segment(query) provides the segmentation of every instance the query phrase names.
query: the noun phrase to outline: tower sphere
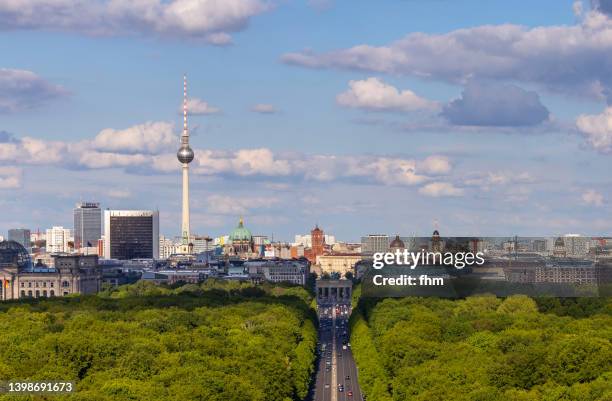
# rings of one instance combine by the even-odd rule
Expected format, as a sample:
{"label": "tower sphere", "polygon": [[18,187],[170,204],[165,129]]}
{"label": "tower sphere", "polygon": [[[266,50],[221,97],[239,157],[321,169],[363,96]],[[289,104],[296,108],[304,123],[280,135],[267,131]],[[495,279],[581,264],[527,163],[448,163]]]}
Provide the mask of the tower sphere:
{"label": "tower sphere", "polygon": [[177,157],[180,162],[184,164],[187,164],[191,162],[194,158],[194,154],[193,150],[188,146],[190,145],[184,145],[178,150],[177,155]]}

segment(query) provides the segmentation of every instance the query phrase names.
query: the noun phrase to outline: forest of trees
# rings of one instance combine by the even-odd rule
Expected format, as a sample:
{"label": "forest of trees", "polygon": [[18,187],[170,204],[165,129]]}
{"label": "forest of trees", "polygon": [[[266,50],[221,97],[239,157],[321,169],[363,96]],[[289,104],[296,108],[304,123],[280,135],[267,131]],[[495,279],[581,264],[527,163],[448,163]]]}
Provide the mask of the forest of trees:
{"label": "forest of trees", "polygon": [[412,298],[373,300],[361,299],[351,319],[351,343],[359,369],[359,382],[368,400],[383,401],[503,401],[510,400],[575,401],[612,401],[612,302],[611,298],[555,299],[534,299],[524,296],[514,296],[503,299],[492,296],[475,296],[460,301],[435,298]]}
{"label": "forest of trees", "polygon": [[247,284],[209,281],[201,285],[190,284],[175,288],[165,288],[142,282],[101,293],[96,296],[70,297],[0,304],[0,380],[71,380],[77,382],[77,392],[67,396],[0,397],[0,399],[107,400],[139,400],[266,401],[301,400],[306,396],[313,371],[316,345],[316,316],[312,308],[310,294],[301,287],[265,286],[254,287]]}

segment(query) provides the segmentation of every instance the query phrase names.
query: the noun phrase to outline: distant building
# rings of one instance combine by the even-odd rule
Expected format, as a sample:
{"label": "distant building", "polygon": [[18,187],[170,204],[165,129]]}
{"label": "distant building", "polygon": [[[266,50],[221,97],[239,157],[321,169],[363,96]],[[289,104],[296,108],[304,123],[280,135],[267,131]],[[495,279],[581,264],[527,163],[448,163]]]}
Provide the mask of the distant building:
{"label": "distant building", "polygon": [[166,260],[172,255],[178,253],[179,248],[181,243],[178,243],[172,239],[160,235],[159,240],[159,259]]}
{"label": "distant building", "polygon": [[8,229],[8,241],[13,241],[17,242],[23,246],[28,252],[31,252],[31,232],[29,229],[21,228],[15,229]]}
{"label": "distant building", "polygon": [[316,263],[317,258],[325,253],[325,239],[324,232],[316,225],[314,229],[311,232],[311,245],[310,249],[305,250],[304,256],[312,263]]}
{"label": "distant building", "polygon": [[389,245],[389,252],[394,252],[398,251],[403,252],[406,247],[405,248],[405,243],[401,240],[399,235],[395,235],[397,236],[391,242]]}
{"label": "distant building", "polygon": [[535,283],[566,283],[589,284],[597,284],[599,279],[599,269],[592,261],[567,259],[565,260],[558,260],[552,265],[537,266],[535,273]]}
{"label": "distant building", "polygon": [[87,202],[82,202],[77,204],[73,211],[74,223],[74,248],[77,249],[89,247],[97,247],[98,240],[101,238],[102,232],[102,213],[99,203]]}
{"label": "distant building", "polygon": [[104,210],[104,257],[108,259],[128,260],[131,259],[159,259],[159,212],[147,210]]}
{"label": "distant building", "polygon": [[224,247],[224,251],[227,255],[236,256],[242,259],[247,259],[259,257],[259,250],[256,248],[251,231],[244,226],[244,220],[241,218],[238,225],[230,234],[228,239],[228,243],[225,243]]}
{"label": "distant building", "polygon": [[569,234],[564,236],[564,240],[566,255],[569,257],[582,257],[586,256],[589,252],[591,238],[582,236],[575,234]]}
{"label": "distant building", "polygon": [[[293,245],[296,246],[302,245],[305,248],[312,248],[312,234],[306,234],[304,235],[295,235]],[[324,234],[325,245],[333,245],[337,242],[335,236],[330,234]]]}
{"label": "distant building", "polygon": [[210,250],[214,249],[213,240],[212,238],[205,236],[192,236],[193,252],[194,254],[198,254],[210,251]]}
{"label": "distant building", "polygon": [[387,252],[389,245],[389,235],[371,234],[366,237],[362,237],[361,241],[362,243],[362,253],[367,256],[371,256],[375,253],[383,252]]}
{"label": "distant building", "polygon": [[300,285],[306,285],[309,272],[309,267],[307,262],[303,261],[282,260],[280,261],[248,261],[244,263],[244,267],[248,272],[249,276],[255,280],[263,280],[276,283],[285,282]]}
{"label": "distant building", "polygon": [[364,258],[361,254],[354,254],[336,254],[322,255],[318,257],[316,262],[320,269],[321,273],[338,273],[342,275],[349,271],[354,272],[354,266]]}
{"label": "distant building", "polygon": [[55,256],[54,269],[43,265],[33,265],[24,247],[13,241],[0,242],[0,295],[1,300],[63,296],[73,294],[91,294],[100,290],[101,277],[98,265],[98,257],[94,255],[88,256],[79,255]]}
{"label": "distant building", "polygon": [[71,252],[73,248],[69,244],[72,240],[72,234],[70,230],[60,226],[55,226],[50,229],[46,229],[46,252],[50,254],[61,253],[66,253]]}

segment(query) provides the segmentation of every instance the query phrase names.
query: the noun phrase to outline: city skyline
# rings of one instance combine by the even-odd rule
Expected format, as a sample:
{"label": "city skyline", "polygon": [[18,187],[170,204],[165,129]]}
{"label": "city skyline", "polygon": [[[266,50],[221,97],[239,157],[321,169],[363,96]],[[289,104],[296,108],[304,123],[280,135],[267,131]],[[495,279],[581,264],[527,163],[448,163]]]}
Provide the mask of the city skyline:
{"label": "city skyline", "polygon": [[[289,240],[319,224],[342,240],[355,241],[371,232],[429,235],[437,226],[444,235],[556,235],[574,232],[586,235],[609,235],[612,230],[611,178],[612,126],[606,97],[610,91],[605,66],[612,44],[603,39],[612,29],[607,2],[552,2],[533,13],[522,13],[521,6],[505,4],[402,2],[378,11],[371,3],[318,2],[270,5],[254,0],[238,14],[229,13],[223,5],[198,7],[219,7],[218,25],[192,24],[185,15],[161,25],[141,24],[134,28],[94,18],[86,29],[68,16],[60,25],[51,17],[65,13],[60,4],[41,16],[0,5],[0,20],[5,27],[0,49],[6,56],[0,65],[0,160],[1,232],[20,227],[43,230],[55,226],[71,227],[73,203],[83,198],[101,203],[102,208],[160,210],[160,233],[179,237],[181,220],[180,171],[175,152],[180,140],[181,93],[177,89],[184,72],[190,77],[191,144],[197,156],[191,165],[191,233],[215,236],[228,233],[242,215],[252,232]],[[103,7],[81,14],[104,17],[109,10]],[[548,40],[553,33],[566,48]],[[437,11],[454,18],[431,18]],[[75,55],[68,64],[59,54]],[[278,38],[278,26],[288,33]]]}

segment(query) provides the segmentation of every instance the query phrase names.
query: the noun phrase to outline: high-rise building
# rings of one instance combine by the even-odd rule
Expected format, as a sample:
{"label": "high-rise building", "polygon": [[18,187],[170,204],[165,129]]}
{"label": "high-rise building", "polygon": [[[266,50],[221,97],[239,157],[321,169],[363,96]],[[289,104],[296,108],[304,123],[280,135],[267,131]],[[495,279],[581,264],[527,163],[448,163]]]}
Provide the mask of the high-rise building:
{"label": "high-rise building", "polygon": [[104,210],[104,258],[109,259],[129,260],[132,259],[159,259],[159,212],[147,210]]}
{"label": "high-rise building", "polygon": [[183,123],[183,132],[181,138],[181,146],[177,153],[177,157],[182,166],[182,222],[181,245],[180,249],[181,253],[192,253],[192,246],[190,246],[190,222],[189,199],[189,164],[194,158],[194,153],[189,144],[189,135],[187,121],[187,80],[185,75],[184,77],[183,108],[184,125]]}
{"label": "high-rise building", "polygon": [[96,247],[102,233],[102,215],[99,203],[87,202],[82,202],[77,204],[73,212],[74,218],[74,246],[77,250],[81,248],[90,247]]}
{"label": "high-rise building", "polygon": [[14,241],[20,244],[29,252],[31,252],[31,230],[23,228],[16,229],[10,229],[8,232],[8,241]]}
{"label": "high-rise building", "polygon": [[46,249],[47,253],[67,253],[71,251],[69,243],[72,239],[72,235],[70,230],[60,226],[55,226],[50,229],[46,229]]}

